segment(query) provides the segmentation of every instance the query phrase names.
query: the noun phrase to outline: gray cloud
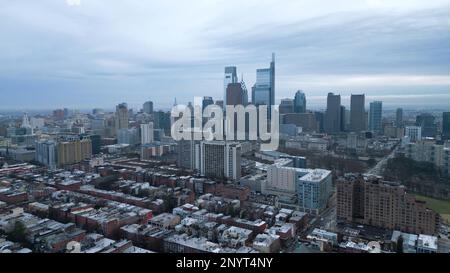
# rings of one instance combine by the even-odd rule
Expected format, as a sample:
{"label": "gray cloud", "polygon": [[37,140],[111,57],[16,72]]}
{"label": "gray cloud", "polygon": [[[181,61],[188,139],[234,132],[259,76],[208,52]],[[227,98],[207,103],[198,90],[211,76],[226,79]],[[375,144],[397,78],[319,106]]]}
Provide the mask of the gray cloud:
{"label": "gray cloud", "polygon": [[296,89],[303,89],[311,96],[320,96],[329,91],[343,90],[343,94],[354,92],[365,92],[369,95],[390,94],[450,93],[450,18],[450,1],[428,1],[427,6],[421,1],[343,1],[337,8],[334,1],[245,1],[241,3],[221,0],[213,1],[130,1],[125,4],[112,1],[81,0],[81,6],[71,7],[62,1],[52,0],[31,1],[17,0],[5,3],[0,11],[0,93],[2,97],[0,109],[10,108],[95,107],[110,107],[121,101],[138,104],[147,99],[153,99],[160,107],[169,107],[176,96],[180,102],[192,100],[193,96],[212,95],[218,98],[222,95],[222,72],[225,65],[237,65],[239,73],[243,73],[248,87],[254,83],[256,68],[268,66],[271,52],[277,52],[277,98],[292,96]]}

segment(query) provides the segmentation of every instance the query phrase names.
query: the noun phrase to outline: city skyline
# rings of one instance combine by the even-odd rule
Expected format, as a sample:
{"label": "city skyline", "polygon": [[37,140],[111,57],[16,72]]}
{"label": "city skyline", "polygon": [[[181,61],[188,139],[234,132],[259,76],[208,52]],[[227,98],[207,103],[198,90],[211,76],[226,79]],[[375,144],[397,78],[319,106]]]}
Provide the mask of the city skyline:
{"label": "city skyline", "polygon": [[[450,25],[447,18],[450,8],[450,1],[395,1],[347,1],[338,8],[326,1],[288,1],[279,6],[273,1],[245,1],[237,11],[232,5],[221,5],[221,1],[206,3],[195,1],[191,3],[162,3],[155,1],[151,4],[132,1],[125,6],[117,3],[102,3],[98,1],[80,1],[80,5],[68,5],[65,0],[30,3],[20,1],[8,2],[0,12],[0,29],[5,36],[0,47],[0,60],[6,65],[0,68],[1,96],[0,110],[25,109],[49,109],[61,107],[84,109],[99,107],[111,107],[124,100],[134,107],[149,99],[164,109],[169,109],[175,96],[182,103],[190,101],[193,96],[212,96],[215,100],[223,97],[223,68],[235,65],[249,88],[256,82],[256,69],[266,66],[272,52],[277,53],[276,105],[284,98],[291,98],[298,89],[306,91],[309,107],[324,106],[327,92],[341,94],[344,105],[351,94],[366,94],[366,101],[382,100],[386,108],[423,106],[425,108],[442,107],[450,97],[449,57]],[[265,14],[263,10],[272,10],[271,14]]]}
{"label": "city skyline", "polygon": [[278,266],[303,269],[302,254],[363,254],[450,253],[450,4],[450,0],[285,0],[182,0],[116,1],[94,0],[14,0],[0,4],[0,194],[0,253],[79,254],[109,253],[146,254],[144,266],[162,266],[180,271],[279,271]]}

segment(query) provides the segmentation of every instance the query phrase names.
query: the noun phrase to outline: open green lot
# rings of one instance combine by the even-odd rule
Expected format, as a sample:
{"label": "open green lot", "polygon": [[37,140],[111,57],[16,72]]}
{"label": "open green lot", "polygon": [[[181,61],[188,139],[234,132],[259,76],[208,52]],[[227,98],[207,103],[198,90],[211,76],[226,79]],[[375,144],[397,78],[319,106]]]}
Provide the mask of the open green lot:
{"label": "open green lot", "polygon": [[419,200],[426,201],[428,206],[428,207],[439,213],[439,214],[446,215],[450,214],[450,200],[441,200],[423,196],[417,195],[416,194],[415,198]]}

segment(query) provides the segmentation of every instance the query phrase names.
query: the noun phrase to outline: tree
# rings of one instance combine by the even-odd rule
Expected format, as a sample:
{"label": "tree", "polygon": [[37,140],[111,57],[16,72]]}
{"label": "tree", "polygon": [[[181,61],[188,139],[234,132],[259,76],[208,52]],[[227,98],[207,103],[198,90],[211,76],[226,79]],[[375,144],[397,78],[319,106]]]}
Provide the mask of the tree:
{"label": "tree", "polygon": [[20,221],[16,221],[14,224],[14,228],[9,233],[7,237],[7,239],[14,242],[25,243],[26,241],[26,228],[24,224]]}

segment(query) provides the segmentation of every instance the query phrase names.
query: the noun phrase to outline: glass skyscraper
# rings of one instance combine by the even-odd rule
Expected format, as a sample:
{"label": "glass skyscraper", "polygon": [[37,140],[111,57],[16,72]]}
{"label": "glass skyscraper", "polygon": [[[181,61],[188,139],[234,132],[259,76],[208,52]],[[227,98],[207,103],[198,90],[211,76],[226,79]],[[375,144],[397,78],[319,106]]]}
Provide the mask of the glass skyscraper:
{"label": "glass skyscraper", "polygon": [[382,102],[380,101],[375,101],[371,103],[370,102],[369,122],[369,129],[371,132],[380,133],[382,132]]}
{"label": "glass skyscraper", "polygon": [[208,106],[214,104],[214,101],[212,97],[208,96],[204,96],[202,102],[202,110],[203,110]]}
{"label": "glass skyscraper", "polygon": [[325,114],[324,125],[324,129],[326,133],[331,133],[329,134],[340,132],[341,130],[341,97],[340,95],[336,95],[333,93],[328,93],[327,98],[327,108]]}
{"label": "glass skyscraper", "polygon": [[365,96],[364,94],[358,95],[353,95],[352,93],[351,97],[350,116],[350,127],[351,131],[358,132],[366,130],[365,101]]}
{"label": "glass skyscraper", "polygon": [[450,112],[444,112],[443,115],[443,121],[442,123],[443,127],[442,134],[442,138],[445,140],[450,140]]}
{"label": "glass skyscraper", "polygon": [[296,92],[294,100],[294,111],[297,113],[305,113],[306,111],[306,97],[302,90],[300,90]]}
{"label": "glass skyscraper", "polygon": [[272,60],[269,68],[257,69],[256,82],[252,89],[252,103],[257,106],[262,105],[268,105],[268,118],[271,119],[271,110],[273,105],[275,105],[275,55],[273,52],[272,56]]}

